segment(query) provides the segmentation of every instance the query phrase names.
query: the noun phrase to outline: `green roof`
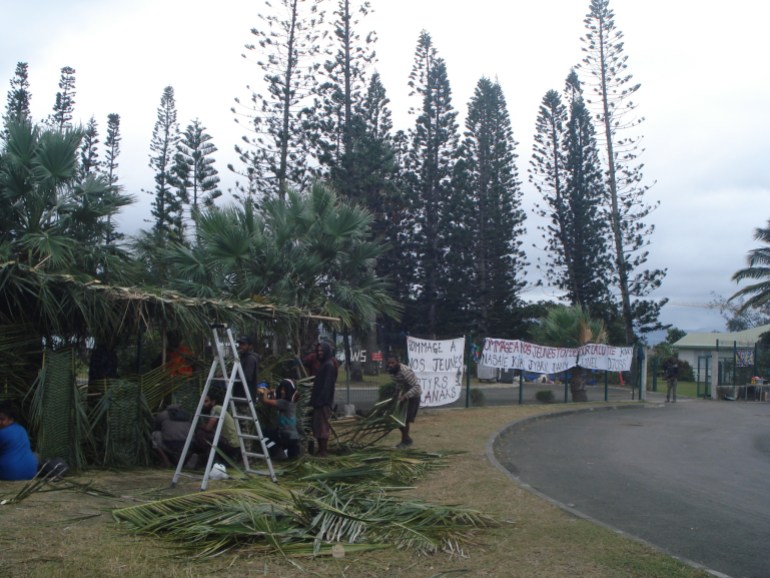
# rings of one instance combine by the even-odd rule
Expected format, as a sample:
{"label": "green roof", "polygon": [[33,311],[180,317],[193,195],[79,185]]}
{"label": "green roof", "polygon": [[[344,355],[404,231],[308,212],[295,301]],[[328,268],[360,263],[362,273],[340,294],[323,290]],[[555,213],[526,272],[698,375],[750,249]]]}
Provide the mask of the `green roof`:
{"label": "green roof", "polygon": [[716,349],[718,341],[719,348],[725,348],[732,347],[734,343],[742,346],[753,345],[758,341],[761,335],[770,331],[770,325],[764,325],[737,332],[732,332],[690,333],[673,344],[673,347],[680,349]]}

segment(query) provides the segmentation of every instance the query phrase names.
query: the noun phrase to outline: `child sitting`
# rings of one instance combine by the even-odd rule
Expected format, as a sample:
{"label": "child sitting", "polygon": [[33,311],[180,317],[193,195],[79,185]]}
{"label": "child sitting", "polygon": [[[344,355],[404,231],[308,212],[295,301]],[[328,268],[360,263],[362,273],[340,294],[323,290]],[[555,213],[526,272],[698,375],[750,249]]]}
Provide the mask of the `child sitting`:
{"label": "child sitting", "polygon": [[292,459],[299,456],[300,440],[297,424],[296,411],[298,396],[294,382],[289,379],[282,379],[276,390],[274,399],[269,396],[267,388],[258,388],[258,392],[261,402],[268,406],[274,406],[278,412],[278,432],[264,432],[268,435],[273,435],[281,451],[285,451],[288,458]]}

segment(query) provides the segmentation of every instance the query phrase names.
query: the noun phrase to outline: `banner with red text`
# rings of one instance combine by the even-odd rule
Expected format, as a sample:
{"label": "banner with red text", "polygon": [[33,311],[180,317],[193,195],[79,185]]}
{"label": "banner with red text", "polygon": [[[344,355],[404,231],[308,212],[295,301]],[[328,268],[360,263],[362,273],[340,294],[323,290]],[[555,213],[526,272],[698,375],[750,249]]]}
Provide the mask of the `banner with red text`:
{"label": "banner with red text", "polygon": [[465,337],[448,340],[428,340],[411,337],[407,337],[407,345],[409,365],[414,372],[421,386],[421,407],[433,407],[449,404],[459,399],[461,394],[464,365]]}
{"label": "banner with red text", "polygon": [[534,373],[549,374],[559,373],[576,366],[591,369],[614,371],[630,371],[633,356],[633,347],[618,347],[596,344],[587,344],[579,348],[563,348],[537,345],[518,340],[509,340],[486,338],[480,362],[485,366],[503,369],[516,369]]}

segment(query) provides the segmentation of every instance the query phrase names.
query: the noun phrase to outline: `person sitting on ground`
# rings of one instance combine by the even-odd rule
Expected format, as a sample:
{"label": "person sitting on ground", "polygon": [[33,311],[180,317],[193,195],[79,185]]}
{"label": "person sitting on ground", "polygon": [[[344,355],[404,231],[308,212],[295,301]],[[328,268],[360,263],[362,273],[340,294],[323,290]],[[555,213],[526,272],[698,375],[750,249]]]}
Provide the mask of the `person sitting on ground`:
{"label": "person sitting on ground", "polygon": [[3,402],[0,406],[0,480],[30,480],[36,475],[38,467],[38,459],[32,451],[26,429],[17,422],[18,413],[10,402]]}
{"label": "person sitting on ground", "polygon": [[239,458],[240,451],[237,432],[233,417],[222,407],[223,396],[221,391],[212,389],[205,398],[203,410],[208,416],[197,429],[194,435],[194,452],[207,455],[213,443],[218,421],[222,415],[224,420],[217,448],[229,458],[235,460]]}
{"label": "person sitting on ground", "polygon": [[300,437],[297,427],[296,409],[299,395],[293,381],[289,379],[282,379],[277,387],[274,398],[268,395],[268,391],[265,387],[258,390],[260,401],[266,405],[275,407],[278,412],[278,431],[265,431],[266,435],[278,442],[277,446],[279,457],[285,450],[287,458],[292,459],[299,457],[299,443]]}
{"label": "person sitting on ground", "polygon": [[412,445],[413,441],[410,435],[410,424],[414,422],[420,405],[421,388],[414,372],[406,365],[400,363],[398,356],[392,354],[387,357],[387,368],[396,384],[396,390],[393,397],[397,397],[400,402],[408,402],[404,426],[400,427],[401,437],[401,441],[396,447],[402,449]]}
{"label": "person sitting on ground", "polygon": [[152,445],[166,467],[173,467],[184,449],[184,445],[192,423],[190,414],[177,404],[171,404],[163,411],[154,416],[152,438]]}

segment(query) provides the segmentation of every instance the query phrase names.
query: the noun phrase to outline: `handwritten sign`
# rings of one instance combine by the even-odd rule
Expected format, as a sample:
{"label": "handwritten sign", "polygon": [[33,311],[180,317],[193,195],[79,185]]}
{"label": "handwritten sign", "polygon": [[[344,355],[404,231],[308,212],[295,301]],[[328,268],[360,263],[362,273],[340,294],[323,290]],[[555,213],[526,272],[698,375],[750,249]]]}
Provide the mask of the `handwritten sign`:
{"label": "handwritten sign", "polygon": [[518,340],[508,340],[487,338],[485,343],[480,362],[485,366],[507,369],[515,369],[535,373],[553,374],[563,372],[573,367],[579,366],[585,368],[612,371],[630,371],[633,355],[633,347],[619,347],[597,344],[587,344],[579,348],[562,348],[537,345]]}
{"label": "handwritten sign", "polygon": [[464,364],[465,338],[460,338],[449,340],[430,340],[408,337],[407,342],[409,365],[416,375],[422,389],[421,400],[421,406],[425,407],[446,405],[456,401],[461,395]]}

